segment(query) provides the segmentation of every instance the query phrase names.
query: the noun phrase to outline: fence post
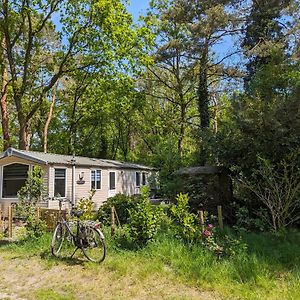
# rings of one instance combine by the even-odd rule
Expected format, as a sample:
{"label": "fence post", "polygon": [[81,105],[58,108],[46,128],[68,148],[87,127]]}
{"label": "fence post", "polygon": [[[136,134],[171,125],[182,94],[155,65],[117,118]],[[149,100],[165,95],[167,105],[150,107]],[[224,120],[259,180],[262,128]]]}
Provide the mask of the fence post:
{"label": "fence post", "polygon": [[0,210],[0,232],[4,231],[3,230],[3,226],[2,215],[2,210]]}
{"label": "fence post", "polygon": [[111,209],[111,236],[114,236],[115,234],[115,217],[114,206],[112,206]]}
{"label": "fence post", "polygon": [[120,223],[118,215],[116,210],[114,206],[114,212],[117,223],[117,226],[120,226]]}
{"label": "fence post", "polygon": [[205,230],[204,217],[204,213],[201,209],[199,213],[200,215],[200,223],[201,231],[203,232]]}
{"label": "fence post", "polygon": [[37,218],[40,219],[41,217],[41,208],[39,207],[37,207]]}
{"label": "fence post", "polygon": [[8,237],[11,238],[12,238],[12,207],[10,204],[8,207]]}
{"label": "fence post", "polygon": [[223,223],[222,210],[222,206],[218,205],[220,206],[217,206],[218,216],[218,220],[219,226],[221,231],[223,231],[224,227],[223,228]]}

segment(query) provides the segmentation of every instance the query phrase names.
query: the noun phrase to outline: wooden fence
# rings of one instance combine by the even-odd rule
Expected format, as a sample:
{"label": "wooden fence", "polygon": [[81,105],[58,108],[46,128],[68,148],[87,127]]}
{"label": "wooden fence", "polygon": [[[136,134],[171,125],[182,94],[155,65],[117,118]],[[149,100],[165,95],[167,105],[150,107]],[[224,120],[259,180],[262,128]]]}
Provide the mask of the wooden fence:
{"label": "wooden fence", "polygon": [[[10,205],[3,210],[0,210],[0,233],[1,233],[5,234],[8,238],[12,238],[13,236],[14,229],[22,224],[22,223],[18,217],[17,219],[16,212],[16,208],[14,205]],[[54,229],[57,223],[60,219],[62,217],[66,218],[66,210],[62,210],[42,208],[37,208],[37,216],[46,222],[48,229]]]}

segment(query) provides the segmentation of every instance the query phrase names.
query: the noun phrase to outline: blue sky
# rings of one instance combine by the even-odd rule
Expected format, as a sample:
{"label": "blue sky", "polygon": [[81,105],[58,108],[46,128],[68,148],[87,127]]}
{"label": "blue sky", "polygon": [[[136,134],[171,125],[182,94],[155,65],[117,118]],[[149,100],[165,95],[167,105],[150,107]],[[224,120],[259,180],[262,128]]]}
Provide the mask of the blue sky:
{"label": "blue sky", "polygon": [[130,13],[132,13],[133,16],[135,21],[137,21],[139,16],[142,14],[145,14],[146,10],[149,6],[149,0],[131,0],[129,6],[128,4],[128,9]]}
{"label": "blue sky", "polygon": [[[149,0],[131,0],[129,4],[130,5],[127,5],[128,10],[133,16],[135,22],[137,22],[140,15],[145,14],[147,9],[149,6]],[[233,38],[228,38],[223,40],[220,44],[214,46],[214,50],[215,50],[217,55],[226,55],[227,53],[232,51],[233,42]],[[235,56],[230,59],[234,61],[237,57]]]}

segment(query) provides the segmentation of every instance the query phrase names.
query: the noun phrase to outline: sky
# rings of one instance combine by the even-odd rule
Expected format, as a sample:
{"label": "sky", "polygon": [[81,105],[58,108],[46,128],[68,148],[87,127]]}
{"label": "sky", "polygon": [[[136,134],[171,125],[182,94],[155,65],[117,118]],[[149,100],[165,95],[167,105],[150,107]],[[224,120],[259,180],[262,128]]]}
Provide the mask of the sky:
{"label": "sky", "polygon": [[129,5],[128,6],[128,10],[131,14],[132,13],[134,20],[137,21],[139,16],[143,14],[145,14],[146,10],[149,6],[149,0],[131,0]]}
{"label": "sky", "polygon": [[[145,14],[147,9],[149,6],[149,0],[130,0],[129,6],[128,4],[127,6],[128,10],[133,16],[135,22],[137,22],[140,15],[141,15]],[[233,39],[227,39],[222,42],[214,47],[214,51],[215,50],[217,54],[225,55],[232,50],[233,43]],[[231,58],[235,60],[236,57]]]}

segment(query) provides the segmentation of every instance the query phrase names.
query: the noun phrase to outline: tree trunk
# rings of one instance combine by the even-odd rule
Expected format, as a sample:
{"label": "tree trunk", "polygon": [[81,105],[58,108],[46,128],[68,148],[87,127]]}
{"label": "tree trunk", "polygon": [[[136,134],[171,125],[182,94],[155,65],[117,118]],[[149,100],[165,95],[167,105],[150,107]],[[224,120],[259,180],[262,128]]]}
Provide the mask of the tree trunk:
{"label": "tree trunk", "polygon": [[30,122],[26,120],[26,118],[22,115],[24,114],[19,114],[18,118],[19,120],[20,127],[19,132],[19,149],[28,151],[30,147],[31,136],[30,131]]}
{"label": "tree trunk", "polygon": [[200,71],[199,76],[198,97],[198,108],[200,116],[200,123],[201,129],[205,129],[209,127],[209,101],[208,86],[207,79],[208,57],[208,46],[207,42],[204,46],[204,48],[203,53],[200,60]]}
{"label": "tree trunk", "polygon": [[9,120],[7,104],[8,84],[8,74],[5,56],[5,52],[6,46],[5,38],[3,38],[1,48],[1,77],[2,81],[1,94],[1,113],[2,119],[1,126],[2,124],[3,144],[3,149],[4,151],[10,147],[11,143],[9,131]]}
{"label": "tree trunk", "polygon": [[53,110],[56,98],[56,90],[54,90],[52,96],[52,98],[48,115],[45,125],[44,130],[44,142],[43,147],[44,145],[44,153],[47,153],[48,143],[47,144],[48,132],[49,125],[50,123],[52,118]]}
{"label": "tree trunk", "polygon": [[184,104],[183,106],[183,95],[181,94],[181,108],[180,115],[181,113],[180,120],[180,131],[178,141],[178,153],[181,158],[183,154],[183,142],[185,135],[185,121],[186,109]]}

